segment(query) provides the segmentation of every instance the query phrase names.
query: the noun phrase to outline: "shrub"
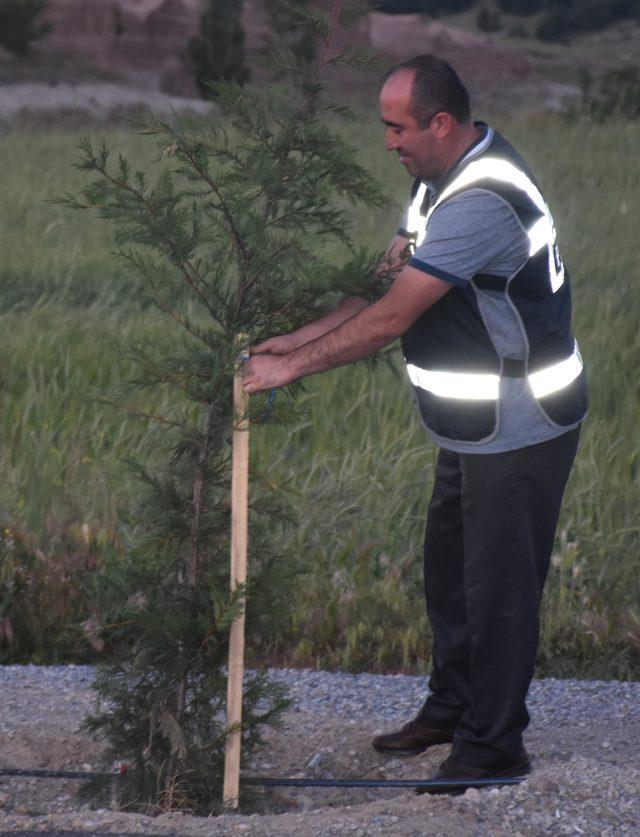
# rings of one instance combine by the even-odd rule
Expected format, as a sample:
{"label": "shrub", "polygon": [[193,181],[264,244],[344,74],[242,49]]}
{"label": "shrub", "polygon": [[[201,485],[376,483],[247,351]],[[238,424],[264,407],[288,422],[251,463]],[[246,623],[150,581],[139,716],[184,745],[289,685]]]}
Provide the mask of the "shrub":
{"label": "shrub", "polygon": [[554,7],[546,10],[540,20],[536,29],[536,36],[541,40],[552,42],[557,42],[566,43],[572,33],[576,31],[576,26],[570,10],[564,7]]}
{"label": "shrub", "polygon": [[601,121],[609,117],[620,117],[631,120],[640,119],[640,67],[635,65],[609,70],[603,77],[599,87],[598,95],[592,98],[588,95],[590,89],[583,89],[583,105],[587,112],[596,119]]}
{"label": "shrub", "polygon": [[389,14],[399,14],[422,13],[435,15],[441,13],[454,13],[466,10],[475,4],[475,0],[371,0],[370,5],[377,10]]}
{"label": "shrub", "polygon": [[481,31],[488,32],[494,32],[502,30],[502,22],[500,16],[496,11],[485,6],[481,6],[478,10],[476,17],[476,24]]}
{"label": "shrub", "polygon": [[533,14],[540,10],[542,6],[542,0],[497,0],[499,9],[506,14],[511,14],[525,16]]}
{"label": "shrub", "polygon": [[516,38],[526,38],[530,35],[527,29],[522,23],[519,22],[514,24],[509,28],[507,33],[509,37]]}
{"label": "shrub", "polygon": [[95,631],[97,610],[95,587],[98,578],[116,570],[123,550],[115,533],[91,528],[88,523],[68,529],[60,539],[56,549],[43,553],[30,533],[5,526],[0,531],[0,664],[33,662],[43,664],[92,661],[109,650],[99,633]]}
{"label": "shrub", "polygon": [[0,0],[0,45],[19,56],[28,54],[31,43],[51,30],[48,24],[39,23],[38,19],[44,7],[45,0]]}
{"label": "shrub", "polygon": [[637,17],[640,13],[640,0],[614,0],[604,3],[599,0],[571,0],[567,2],[563,0],[548,0],[545,10],[538,24],[536,34],[540,39],[550,41],[566,42],[572,34],[583,32],[598,31],[619,20]]}

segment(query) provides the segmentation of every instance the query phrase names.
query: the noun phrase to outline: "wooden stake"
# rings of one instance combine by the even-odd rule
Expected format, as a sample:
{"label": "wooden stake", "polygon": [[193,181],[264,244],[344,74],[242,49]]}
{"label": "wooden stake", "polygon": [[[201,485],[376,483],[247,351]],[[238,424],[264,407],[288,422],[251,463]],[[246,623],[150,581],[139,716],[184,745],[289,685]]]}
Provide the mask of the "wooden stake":
{"label": "wooden stake", "polygon": [[[249,421],[245,418],[249,397],[242,384],[242,372],[243,362],[241,358],[237,364],[234,380],[234,427],[232,445],[231,526],[231,591],[246,583],[248,527],[248,493]],[[243,601],[237,617],[230,628],[227,703],[227,727],[237,727],[237,730],[228,734],[226,744],[223,795],[224,804],[231,809],[238,808],[241,743],[241,733],[244,661],[245,623],[245,602]],[[246,335],[239,335],[237,343],[240,351],[246,348]]]}

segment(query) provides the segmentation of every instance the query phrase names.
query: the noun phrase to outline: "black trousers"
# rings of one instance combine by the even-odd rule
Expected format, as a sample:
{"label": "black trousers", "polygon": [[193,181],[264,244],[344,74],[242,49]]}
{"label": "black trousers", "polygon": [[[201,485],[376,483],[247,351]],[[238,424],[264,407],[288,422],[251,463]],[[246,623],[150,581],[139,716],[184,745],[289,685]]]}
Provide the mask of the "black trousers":
{"label": "black trousers", "polygon": [[419,714],[430,726],[455,730],[452,755],[462,763],[487,768],[517,753],[522,745],[522,734],[529,721],[525,700],[533,674],[539,634],[539,606],[548,569],[562,497],[577,448],[579,428],[546,442],[499,454],[459,454],[442,449],[437,462],[435,484],[427,518],[424,565],[427,611],[433,633],[432,672],[429,683],[431,693]]}

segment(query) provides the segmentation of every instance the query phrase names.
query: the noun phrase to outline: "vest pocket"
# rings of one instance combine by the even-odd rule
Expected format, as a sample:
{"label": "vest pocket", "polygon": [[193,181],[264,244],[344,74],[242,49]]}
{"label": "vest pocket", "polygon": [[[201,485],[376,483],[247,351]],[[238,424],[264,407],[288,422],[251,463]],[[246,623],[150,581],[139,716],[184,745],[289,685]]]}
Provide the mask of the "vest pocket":
{"label": "vest pocket", "polygon": [[456,441],[471,442],[487,441],[496,431],[498,400],[466,400],[454,398],[441,397],[419,387],[414,387],[414,391],[420,413],[425,425],[439,436]]}
{"label": "vest pocket", "polygon": [[566,387],[537,399],[543,411],[551,421],[560,426],[570,426],[580,421],[586,413],[588,406],[588,399],[586,377],[584,371]]}

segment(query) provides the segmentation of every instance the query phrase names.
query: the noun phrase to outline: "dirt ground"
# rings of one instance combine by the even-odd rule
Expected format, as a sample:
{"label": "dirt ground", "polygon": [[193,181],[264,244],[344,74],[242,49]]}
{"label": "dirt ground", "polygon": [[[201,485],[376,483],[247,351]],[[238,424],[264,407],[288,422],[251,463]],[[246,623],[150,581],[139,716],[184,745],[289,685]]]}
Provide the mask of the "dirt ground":
{"label": "dirt ground", "polygon": [[[468,790],[463,796],[420,796],[407,789],[272,789],[261,802],[261,814],[231,814],[213,818],[201,818],[176,813],[150,817],[104,809],[92,810],[75,799],[78,781],[0,777],[0,833],[74,831],[97,833],[126,833],[200,835],[208,834],[305,835],[353,834],[454,835],[612,834],[640,834],[640,770],[637,764],[637,743],[640,738],[640,727],[621,716],[597,727],[582,722],[551,727],[531,725],[526,744],[534,759],[534,772],[523,784],[499,789]],[[433,747],[419,757],[396,759],[375,753],[369,739],[383,728],[372,718],[360,723],[290,709],[282,730],[268,732],[268,743],[250,764],[242,765],[249,775],[309,776],[319,778],[426,779],[448,754],[448,746]],[[55,713],[16,714],[16,723],[9,722],[20,695],[9,695],[0,742],[1,766],[47,769],[96,769],[100,746],[77,729],[89,696],[59,706]]]}

